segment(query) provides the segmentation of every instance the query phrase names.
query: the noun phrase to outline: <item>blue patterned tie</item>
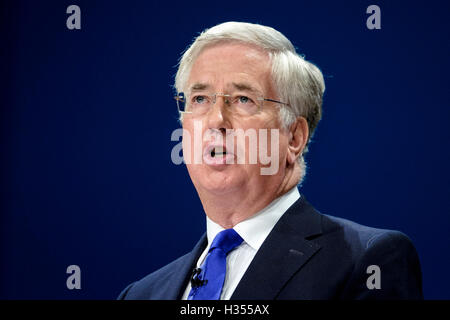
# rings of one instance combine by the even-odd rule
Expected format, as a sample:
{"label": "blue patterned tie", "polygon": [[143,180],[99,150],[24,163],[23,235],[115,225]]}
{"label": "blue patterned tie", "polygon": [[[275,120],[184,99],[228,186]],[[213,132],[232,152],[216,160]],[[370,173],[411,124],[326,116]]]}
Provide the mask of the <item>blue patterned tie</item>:
{"label": "blue patterned tie", "polygon": [[208,254],[204,262],[201,267],[201,272],[193,277],[197,277],[195,283],[201,283],[197,286],[193,286],[188,296],[188,300],[219,300],[224,282],[226,273],[226,257],[228,253],[241,244],[243,240],[234,229],[226,229],[217,234],[213,241]]}

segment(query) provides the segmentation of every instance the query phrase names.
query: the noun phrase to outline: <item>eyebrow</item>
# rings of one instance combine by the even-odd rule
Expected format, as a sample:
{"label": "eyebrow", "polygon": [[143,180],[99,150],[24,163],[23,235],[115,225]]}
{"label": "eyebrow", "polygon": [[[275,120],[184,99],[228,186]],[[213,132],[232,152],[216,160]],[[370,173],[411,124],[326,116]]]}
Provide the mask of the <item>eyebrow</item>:
{"label": "eyebrow", "polygon": [[211,86],[208,84],[200,83],[196,83],[191,86],[189,91],[191,92],[196,91],[202,91],[207,89]]}
{"label": "eyebrow", "polygon": [[[241,91],[246,91],[254,93],[260,93],[260,91],[255,88],[250,84],[245,82],[241,82],[237,83],[232,81],[232,85],[234,89]],[[203,91],[208,89],[212,87],[208,84],[204,83],[195,83],[190,87],[189,92],[202,91]]]}
{"label": "eyebrow", "polygon": [[247,83],[243,82],[241,83],[237,83],[233,82],[232,84],[234,88],[240,91],[248,91],[254,93],[260,93],[260,91],[255,88],[251,85]]}

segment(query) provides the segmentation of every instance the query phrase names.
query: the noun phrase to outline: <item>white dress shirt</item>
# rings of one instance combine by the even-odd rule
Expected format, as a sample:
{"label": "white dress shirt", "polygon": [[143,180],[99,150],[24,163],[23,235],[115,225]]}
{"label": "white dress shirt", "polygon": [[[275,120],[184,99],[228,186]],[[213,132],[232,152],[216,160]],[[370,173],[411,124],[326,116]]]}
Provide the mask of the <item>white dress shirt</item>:
{"label": "white dress shirt", "polygon": [[[275,225],[288,208],[300,198],[299,190],[295,187],[285,194],[276,199],[258,213],[234,226],[233,229],[242,237],[243,241],[239,246],[227,255],[226,275],[220,299],[223,300],[229,300],[248,267],[259,249]],[[216,235],[224,229],[207,217],[207,234],[208,244],[203,252],[197,262],[197,267],[201,266],[208,253],[211,244]],[[189,281],[181,300],[186,300],[191,289],[191,285]]]}

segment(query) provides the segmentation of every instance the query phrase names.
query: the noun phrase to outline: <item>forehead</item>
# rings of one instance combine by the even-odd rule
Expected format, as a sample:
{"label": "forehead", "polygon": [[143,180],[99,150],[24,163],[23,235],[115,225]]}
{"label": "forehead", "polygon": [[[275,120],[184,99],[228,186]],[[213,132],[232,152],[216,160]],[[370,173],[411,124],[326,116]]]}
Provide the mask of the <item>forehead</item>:
{"label": "forehead", "polygon": [[203,84],[217,89],[230,87],[235,83],[243,82],[248,83],[262,91],[267,91],[271,89],[271,63],[268,53],[261,49],[252,45],[240,43],[219,43],[206,48],[202,51],[194,62],[189,76],[188,85],[188,89],[195,85]]}

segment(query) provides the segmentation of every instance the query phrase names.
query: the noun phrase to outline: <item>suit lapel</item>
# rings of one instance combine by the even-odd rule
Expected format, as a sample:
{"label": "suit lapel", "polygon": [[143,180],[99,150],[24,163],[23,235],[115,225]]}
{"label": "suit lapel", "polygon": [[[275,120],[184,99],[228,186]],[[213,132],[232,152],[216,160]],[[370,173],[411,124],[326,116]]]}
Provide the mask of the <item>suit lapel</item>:
{"label": "suit lapel", "polygon": [[231,299],[235,300],[254,299],[275,299],[281,290],[289,280],[303,265],[307,263],[320,248],[315,242],[308,240],[308,238],[321,233],[321,221],[320,214],[306,201],[302,195],[300,199],[289,208],[275,226],[260,248],[240,282],[232,296]]}

